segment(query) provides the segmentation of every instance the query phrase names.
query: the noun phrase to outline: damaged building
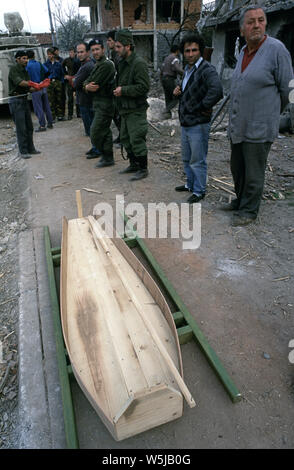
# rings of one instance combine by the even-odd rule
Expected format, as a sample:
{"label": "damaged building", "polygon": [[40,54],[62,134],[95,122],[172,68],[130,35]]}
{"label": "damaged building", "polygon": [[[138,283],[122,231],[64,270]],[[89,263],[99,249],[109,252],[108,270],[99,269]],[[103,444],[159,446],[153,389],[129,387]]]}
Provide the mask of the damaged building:
{"label": "damaged building", "polygon": [[[213,53],[211,58],[211,62],[216,68],[222,80],[225,91],[229,91],[231,78],[240,50],[245,43],[244,39],[240,36],[239,23],[240,14],[243,8],[250,5],[255,4],[262,6],[266,12],[268,23],[266,31],[269,35],[282,41],[289,51],[294,65],[294,0],[287,0],[217,0],[207,14],[201,18],[197,26],[202,31],[210,31],[212,34],[212,41]],[[289,105],[281,117],[280,126],[281,131],[288,130],[294,133],[294,105]]]}
{"label": "damaged building", "polygon": [[87,34],[85,39],[94,37],[106,39],[106,35],[108,31],[121,28],[129,28],[133,35],[137,52],[148,62],[153,64],[155,71],[159,66],[165,57],[169,52],[170,46],[176,36],[179,41],[179,33],[183,30],[193,30],[200,17],[202,4],[202,0],[145,0],[141,2],[137,0],[79,0],[79,7],[89,7],[90,11],[91,25],[91,29]]}

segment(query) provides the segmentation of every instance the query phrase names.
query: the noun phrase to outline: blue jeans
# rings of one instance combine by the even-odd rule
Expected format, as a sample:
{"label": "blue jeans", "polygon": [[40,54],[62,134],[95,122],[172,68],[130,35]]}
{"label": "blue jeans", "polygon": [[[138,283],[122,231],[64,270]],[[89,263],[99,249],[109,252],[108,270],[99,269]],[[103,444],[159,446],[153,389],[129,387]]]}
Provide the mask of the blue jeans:
{"label": "blue jeans", "polygon": [[80,115],[81,115],[85,130],[86,135],[89,136],[90,136],[90,128],[94,117],[94,113],[92,108],[80,105]]}
{"label": "blue jeans", "polygon": [[206,189],[207,169],[207,164],[206,160],[208,149],[208,143],[210,128],[210,123],[204,123],[189,127],[181,127],[182,158],[187,179],[187,187],[195,194],[199,196],[205,193]]}
{"label": "blue jeans", "polygon": [[52,125],[53,120],[49,102],[48,95],[46,89],[42,89],[42,90],[32,93],[32,100],[34,111],[39,121],[40,128],[41,127],[45,127],[46,123],[45,118],[45,114],[49,125]]}

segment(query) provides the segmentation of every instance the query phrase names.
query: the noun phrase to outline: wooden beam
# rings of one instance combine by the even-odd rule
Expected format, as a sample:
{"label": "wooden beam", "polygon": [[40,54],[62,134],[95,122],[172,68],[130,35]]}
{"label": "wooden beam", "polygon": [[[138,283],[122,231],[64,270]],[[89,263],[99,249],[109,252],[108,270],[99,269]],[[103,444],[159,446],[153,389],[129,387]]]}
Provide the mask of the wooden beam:
{"label": "wooden beam", "polygon": [[153,59],[154,69],[156,72],[158,64],[157,51],[157,27],[156,14],[157,4],[156,0],[153,0],[153,30],[154,28],[153,35]]}
{"label": "wooden beam", "polygon": [[124,23],[123,8],[123,0],[119,0],[119,4],[120,20],[120,27],[123,28],[124,28]]}

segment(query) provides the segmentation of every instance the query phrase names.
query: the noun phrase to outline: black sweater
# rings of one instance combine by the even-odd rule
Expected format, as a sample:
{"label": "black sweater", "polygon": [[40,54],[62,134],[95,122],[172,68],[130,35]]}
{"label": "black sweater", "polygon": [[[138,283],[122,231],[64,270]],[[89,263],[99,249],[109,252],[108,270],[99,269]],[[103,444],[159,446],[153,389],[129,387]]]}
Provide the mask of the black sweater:
{"label": "black sweater", "polygon": [[197,69],[194,70],[186,85],[185,89],[180,96],[179,113],[179,118],[181,126],[188,127],[194,126],[198,124],[210,122],[213,107],[223,96],[222,86],[218,75],[215,68],[207,61],[203,60]]}

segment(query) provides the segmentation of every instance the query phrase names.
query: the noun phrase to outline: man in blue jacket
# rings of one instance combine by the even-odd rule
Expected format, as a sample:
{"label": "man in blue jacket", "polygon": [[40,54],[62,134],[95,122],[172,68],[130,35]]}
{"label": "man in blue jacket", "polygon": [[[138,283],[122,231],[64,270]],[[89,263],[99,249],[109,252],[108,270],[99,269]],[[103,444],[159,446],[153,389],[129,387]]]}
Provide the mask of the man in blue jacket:
{"label": "man in blue jacket", "polygon": [[[39,121],[39,127],[36,132],[46,131],[46,125],[45,114],[47,119],[47,128],[53,128],[53,119],[48,98],[47,89],[43,88],[42,90],[37,91],[32,94],[32,100],[34,111]],[[27,55],[29,60],[26,69],[30,77],[30,80],[36,83],[43,81],[48,74],[48,69],[44,65],[39,62],[35,60],[35,54],[33,50],[28,50]]]}
{"label": "man in blue jacket", "polygon": [[175,88],[174,95],[180,97],[179,110],[179,118],[181,126],[181,134],[182,156],[187,180],[185,185],[182,185],[175,188],[176,191],[188,191],[192,193],[186,202],[192,204],[201,201],[205,196],[206,191],[207,169],[206,157],[207,157],[211,115],[213,106],[221,99],[223,95],[221,82],[215,69],[212,65],[203,59],[204,42],[201,36],[196,33],[191,33],[184,37],[180,45],[181,51],[187,64],[184,70],[184,74],[182,85]]}

